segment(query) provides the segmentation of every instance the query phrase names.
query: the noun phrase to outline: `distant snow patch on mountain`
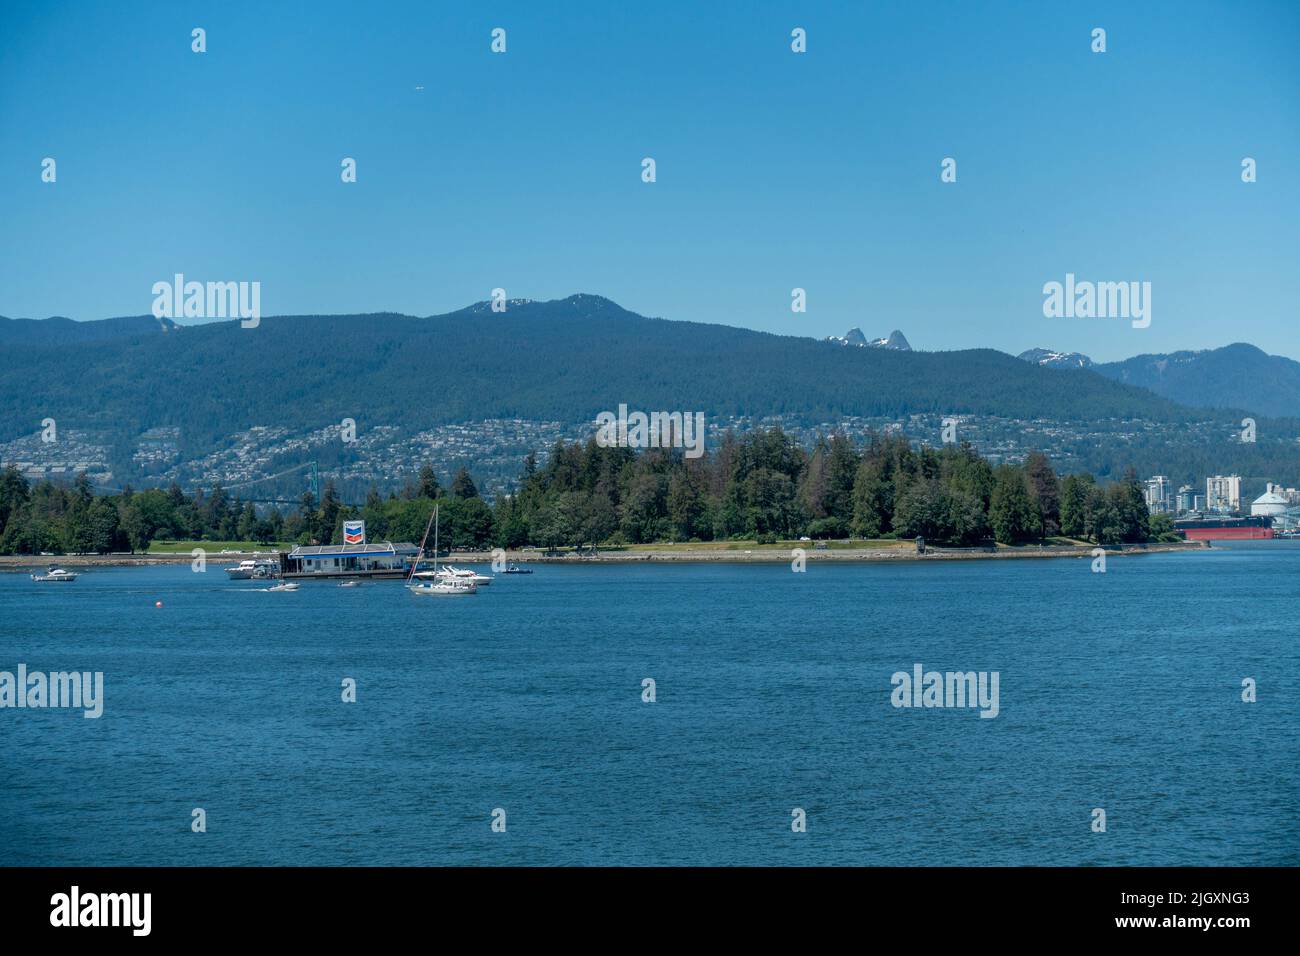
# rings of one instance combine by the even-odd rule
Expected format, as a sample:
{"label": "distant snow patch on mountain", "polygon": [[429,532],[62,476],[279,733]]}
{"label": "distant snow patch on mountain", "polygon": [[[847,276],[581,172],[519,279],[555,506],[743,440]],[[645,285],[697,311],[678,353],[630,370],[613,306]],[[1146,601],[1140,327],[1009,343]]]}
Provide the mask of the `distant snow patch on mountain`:
{"label": "distant snow patch on mountain", "polygon": [[884,338],[868,340],[859,328],[852,328],[842,336],[830,336],[825,340],[847,346],[882,348],[903,351],[911,351],[911,346],[901,331],[895,330]]}
{"label": "distant snow patch on mountain", "polygon": [[1076,352],[1059,352],[1042,348],[1034,348],[1019,354],[1019,359],[1050,368],[1089,368],[1094,365],[1093,361],[1086,355]]}

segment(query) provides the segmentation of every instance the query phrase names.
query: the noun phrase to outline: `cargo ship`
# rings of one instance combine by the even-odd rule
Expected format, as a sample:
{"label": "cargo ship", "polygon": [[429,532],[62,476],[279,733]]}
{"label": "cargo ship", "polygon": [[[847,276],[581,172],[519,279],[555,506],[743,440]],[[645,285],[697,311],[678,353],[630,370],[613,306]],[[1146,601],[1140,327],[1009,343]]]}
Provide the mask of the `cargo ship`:
{"label": "cargo ship", "polygon": [[1181,533],[1188,540],[1267,540],[1275,537],[1271,516],[1232,517],[1228,516],[1220,517],[1214,516],[1179,519],[1174,522],[1175,529]]}

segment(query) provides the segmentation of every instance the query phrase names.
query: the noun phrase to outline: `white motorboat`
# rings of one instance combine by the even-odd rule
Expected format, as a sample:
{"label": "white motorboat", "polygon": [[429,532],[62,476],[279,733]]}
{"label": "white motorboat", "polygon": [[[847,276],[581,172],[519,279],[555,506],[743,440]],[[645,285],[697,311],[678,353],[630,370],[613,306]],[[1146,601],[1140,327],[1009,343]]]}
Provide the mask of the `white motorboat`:
{"label": "white motorboat", "polygon": [[450,578],[463,581],[469,581],[477,585],[490,585],[493,580],[493,576],[479,573],[469,569],[463,569],[450,566],[444,566],[441,573]]}
{"label": "white motorboat", "polygon": [[469,583],[477,585],[491,584],[492,578],[468,571],[446,567],[441,567],[433,570],[417,571],[411,576],[423,580],[430,580],[459,583]]}
{"label": "white motorboat", "polygon": [[357,586],[360,582],[356,580],[346,580],[338,583],[337,587],[342,588],[352,588]]}
{"label": "white motorboat", "polygon": [[228,567],[224,569],[230,580],[262,579],[274,576],[280,567],[277,560],[263,558],[257,559],[243,560],[236,566]]}
{"label": "white motorboat", "polygon": [[71,582],[76,580],[79,574],[67,571],[55,565],[50,565],[44,575],[33,573],[31,577],[33,581],[54,583],[59,582]]}
{"label": "white motorboat", "polygon": [[296,582],[285,582],[283,581],[266,589],[269,591],[295,591],[299,589],[300,584]]}
{"label": "white motorboat", "polygon": [[252,560],[243,560],[237,566],[226,567],[224,570],[230,580],[242,580],[252,578],[255,568],[256,562]]}

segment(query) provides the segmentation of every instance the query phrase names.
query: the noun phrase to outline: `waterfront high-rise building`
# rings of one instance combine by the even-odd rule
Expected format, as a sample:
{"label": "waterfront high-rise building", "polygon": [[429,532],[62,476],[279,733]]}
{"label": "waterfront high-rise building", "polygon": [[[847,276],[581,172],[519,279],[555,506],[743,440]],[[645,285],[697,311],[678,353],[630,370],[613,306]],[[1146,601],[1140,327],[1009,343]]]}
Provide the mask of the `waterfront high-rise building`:
{"label": "waterfront high-rise building", "polygon": [[1196,498],[1193,487],[1189,485],[1184,485],[1179,488],[1177,496],[1177,512],[1184,513],[1194,510]]}
{"label": "waterfront high-rise building", "polygon": [[1173,510],[1172,487],[1170,480],[1165,476],[1158,475],[1146,480],[1145,497],[1147,506],[1150,513],[1167,513]]}
{"label": "waterfront high-rise building", "polygon": [[1226,476],[1217,475],[1206,479],[1206,505],[1209,511],[1216,512],[1239,512],[1241,507],[1240,477],[1236,475]]}

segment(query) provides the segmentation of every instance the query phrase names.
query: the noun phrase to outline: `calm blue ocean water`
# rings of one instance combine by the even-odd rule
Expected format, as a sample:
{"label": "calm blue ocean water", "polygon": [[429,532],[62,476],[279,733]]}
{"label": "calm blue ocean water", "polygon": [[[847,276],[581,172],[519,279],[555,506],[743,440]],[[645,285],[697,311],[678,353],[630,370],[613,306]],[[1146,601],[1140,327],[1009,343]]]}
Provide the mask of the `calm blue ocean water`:
{"label": "calm blue ocean water", "polygon": [[[321,581],[284,594],[179,567],[92,570],[71,586],[36,585],[20,574],[0,574],[0,669],[104,671],[105,715],[88,721],[77,711],[0,709],[0,864],[1300,864],[1298,789],[1300,547],[1278,542],[1183,554],[1111,559],[1105,576],[1078,560],[817,566],[797,575],[786,566],[668,565],[540,566],[532,576],[503,577],[471,599],[414,598],[393,581],[342,589]],[[890,676],[919,662],[927,669],[999,671],[1000,716],[985,720],[973,709],[893,709]],[[1242,677],[1258,680],[1258,703],[1240,701]],[[1106,808],[1107,833],[1090,832],[1092,808]],[[342,678],[356,678],[358,703],[341,702]],[[190,832],[192,808],[207,810],[207,833]],[[807,811],[807,833],[791,832],[791,808]],[[657,681],[657,703],[641,702],[643,677]],[[489,829],[495,807],[507,811],[505,834]]]}

